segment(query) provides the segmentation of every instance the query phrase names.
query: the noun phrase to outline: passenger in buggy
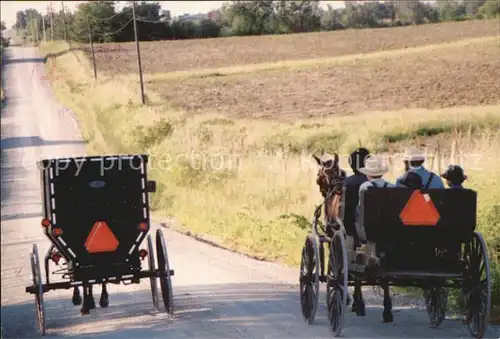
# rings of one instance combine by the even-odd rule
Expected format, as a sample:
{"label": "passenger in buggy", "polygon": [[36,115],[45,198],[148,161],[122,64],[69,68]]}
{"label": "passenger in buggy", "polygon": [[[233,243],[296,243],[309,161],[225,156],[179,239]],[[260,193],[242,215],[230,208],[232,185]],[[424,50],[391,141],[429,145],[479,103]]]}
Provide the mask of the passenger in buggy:
{"label": "passenger in buggy", "polygon": [[365,160],[365,166],[359,169],[359,171],[367,176],[368,180],[362,184],[359,189],[359,200],[358,205],[356,209],[356,216],[355,227],[359,238],[362,243],[366,243],[366,235],[363,223],[359,219],[361,211],[361,204],[363,193],[371,187],[382,188],[386,188],[395,187],[395,185],[383,179],[383,175],[388,172],[388,168],[379,157],[371,155]]}
{"label": "passenger in buggy", "polygon": [[467,177],[464,173],[463,169],[458,165],[449,165],[449,166],[446,171],[442,174],[441,173],[441,177],[445,179],[449,188],[452,189],[463,189],[463,183],[467,178]]}
{"label": "passenger in buggy", "polygon": [[[438,175],[432,172],[427,170],[423,165],[426,158],[425,153],[421,148],[411,147],[406,150],[403,160],[405,164],[406,172],[413,171],[420,175],[422,182],[423,188],[428,188],[445,189],[444,185],[442,181]],[[396,180],[396,186],[403,187],[402,183],[403,175]]]}
{"label": "passenger in buggy", "polygon": [[350,176],[345,180],[344,185],[345,187],[356,186],[359,188],[360,185],[368,180],[365,174],[361,173],[358,169],[365,167],[365,159],[370,155],[369,151],[365,148],[359,148],[349,155],[349,164],[354,174]]}

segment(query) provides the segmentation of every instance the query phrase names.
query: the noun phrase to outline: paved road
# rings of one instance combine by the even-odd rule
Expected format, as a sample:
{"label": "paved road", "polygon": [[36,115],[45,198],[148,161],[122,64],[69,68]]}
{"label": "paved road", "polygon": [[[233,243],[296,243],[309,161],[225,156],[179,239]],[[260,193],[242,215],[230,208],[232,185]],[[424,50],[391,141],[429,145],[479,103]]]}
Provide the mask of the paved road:
{"label": "paved road", "polygon": [[[165,229],[168,251],[176,275],[173,279],[176,313],[171,319],[163,311],[153,313],[148,281],[132,286],[110,286],[110,307],[106,309],[94,309],[89,316],[80,316],[79,308],[71,305],[71,291],[52,291],[45,295],[49,336],[116,338],[330,338],[323,295],[315,326],[306,326],[302,320],[298,299],[297,270],[257,261],[219,249]],[[33,298],[24,292],[24,287],[30,284],[29,255],[33,243],[37,243],[42,254],[48,249],[49,243],[42,235],[40,224],[40,189],[35,162],[40,157],[85,155],[85,145],[81,142],[74,116],[56,103],[46,81],[42,80],[43,65],[34,48],[13,47],[7,50],[8,61],[5,67],[4,82],[8,103],[2,112],[1,141],[1,199],[2,203],[1,246],[1,284],[2,338],[24,338],[36,336]],[[446,337],[451,338],[468,337],[468,332],[456,321],[448,320],[437,330],[430,329],[426,314],[422,309],[406,306],[403,298],[395,303],[395,323],[381,324],[382,299],[367,289],[367,317],[362,318],[349,315],[344,336],[354,338]],[[499,337],[499,331],[490,331],[491,337]],[[99,295],[96,287],[96,302]]]}

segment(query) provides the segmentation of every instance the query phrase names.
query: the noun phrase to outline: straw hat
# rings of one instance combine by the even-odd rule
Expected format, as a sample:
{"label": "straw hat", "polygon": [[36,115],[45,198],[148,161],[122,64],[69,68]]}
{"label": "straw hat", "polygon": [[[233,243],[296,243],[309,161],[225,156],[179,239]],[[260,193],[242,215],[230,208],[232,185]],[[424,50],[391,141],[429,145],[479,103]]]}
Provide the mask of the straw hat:
{"label": "straw hat", "polygon": [[383,163],[381,159],[375,156],[370,156],[366,158],[365,163],[365,167],[359,169],[359,172],[368,176],[371,177],[381,176],[388,172],[388,167]]}
{"label": "straw hat", "polygon": [[424,151],[422,148],[412,147],[407,149],[406,150],[403,159],[405,161],[421,161],[426,159],[425,149]]}

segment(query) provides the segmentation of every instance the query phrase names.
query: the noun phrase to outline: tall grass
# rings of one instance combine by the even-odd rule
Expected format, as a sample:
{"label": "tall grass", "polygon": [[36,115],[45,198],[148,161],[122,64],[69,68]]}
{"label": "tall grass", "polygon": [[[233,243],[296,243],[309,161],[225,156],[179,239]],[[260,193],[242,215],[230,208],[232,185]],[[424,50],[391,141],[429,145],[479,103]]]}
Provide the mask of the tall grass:
{"label": "tall grass", "polygon": [[55,81],[53,85],[60,100],[79,114],[84,135],[89,141],[89,153],[146,152],[151,155],[150,174],[157,182],[157,191],[152,198],[151,206],[157,218],[175,216],[172,227],[200,236],[210,236],[225,246],[252,255],[293,265],[297,265],[305,236],[310,230],[310,220],[314,205],[321,202],[315,179],[317,168],[310,153],[327,151],[340,153],[342,167],[347,168],[346,155],[360,144],[389,158],[391,169],[388,178],[393,181],[404,170],[397,153],[406,145],[427,142],[430,157],[425,166],[439,173],[450,163],[461,163],[469,176],[465,186],[478,191],[478,228],[486,237],[491,253],[494,276],[493,305],[500,305],[500,267],[496,250],[500,245],[500,191],[498,187],[500,172],[500,105],[429,110],[420,109],[391,112],[370,112],[352,117],[298,121],[293,124],[252,120],[233,120],[216,115],[190,116],[172,110],[157,97],[151,88],[146,88],[151,106],[142,106],[138,103],[139,93],[133,83],[103,78],[96,82],[92,81],[73,55],[69,53],[59,57],[57,71],[67,77]]}

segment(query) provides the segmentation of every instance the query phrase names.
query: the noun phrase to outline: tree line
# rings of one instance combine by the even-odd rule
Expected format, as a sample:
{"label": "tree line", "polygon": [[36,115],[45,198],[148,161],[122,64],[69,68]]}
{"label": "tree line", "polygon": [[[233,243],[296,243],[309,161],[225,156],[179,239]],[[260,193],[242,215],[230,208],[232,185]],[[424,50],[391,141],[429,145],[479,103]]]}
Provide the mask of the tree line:
{"label": "tree line", "polygon": [[[183,16],[172,18],[168,10],[162,10],[159,2],[145,1],[136,3],[136,14],[139,40],[156,40],[206,38],[230,36],[258,35],[340,30],[352,28],[366,28],[389,27],[462,20],[494,18],[500,16],[500,2],[496,0],[438,0],[433,4],[416,0],[400,0],[361,2],[345,1],[345,8],[321,8],[319,1],[264,1],[233,1],[204,16]],[[26,35],[37,41],[42,39],[44,30],[46,39],[60,40],[65,39],[81,42],[88,42],[90,37],[95,42],[125,42],[134,40],[131,5],[126,6],[118,12],[113,1],[93,1],[79,5],[73,13],[67,10],[51,11],[43,15],[33,9],[17,12],[13,29],[23,29]]]}

